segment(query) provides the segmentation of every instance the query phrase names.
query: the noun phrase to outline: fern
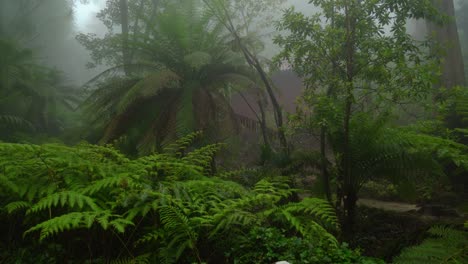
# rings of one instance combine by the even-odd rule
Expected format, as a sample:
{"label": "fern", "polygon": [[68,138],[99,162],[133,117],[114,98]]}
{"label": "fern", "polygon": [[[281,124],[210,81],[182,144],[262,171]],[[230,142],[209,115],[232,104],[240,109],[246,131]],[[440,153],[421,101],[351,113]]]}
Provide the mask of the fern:
{"label": "fern", "polygon": [[76,192],[72,191],[64,191],[49,195],[40,200],[30,208],[27,212],[28,214],[32,213],[36,213],[46,209],[50,209],[59,205],[63,207],[63,206],[67,205],[71,208],[75,207],[75,204],[81,210],[85,205],[91,209],[95,211],[99,211],[100,209],[96,204],[92,198]]}
{"label": "fern", "polygon": [[6,127],[9,128],[18,128],[25,129],[30,131],[34,131],[35,129],[34,125],[30,122],[22,118],[17,116],[5,115],[0,115],[0,126]]}
{"label": "fern", "polygon": [[97,211],[92,211],[90,212],[74,212],[62,215],[43,222],[32,227],[25,232],[25,235],[35,231],[40,231],[40,236],[39,240],[42,241],[56,234],[75,229],[83,228],[90,229],[94,223],[98,223],[106,231],[110,226],[120,233],[124,232],[126,227],[133,224],[133,222],[124,219],[117,215],[113,215],[106,211],[95,212]]}
{"label": "fern", "polygon": [[26,210],[31,207],[31,203],[30,202],[22,201],[14,201],[16,202],[7,203],[9,204],[5,205],[5,208],[9,215],[17,212],[21,210]]}
{"label": "fern", "polygon": [[133,258],[129,258],[113,260],[109,263],[112,264],[150,264],[149,256],[148,254],[144,254]]}
{"label": "fern", "polygon": [[414,264],[423,263],[463,263],[468,257],[468,236],[466,232],[460,231],[450,228],[442,226],[434,226],[428,232],[430,237],[423,241],[420,245],[404,249],[400,255],[393,260],[395,264],[400,264],[410,263]]}
{"label": "fern", "polygon": [[[130,160],[111,146],[96,146],[85,144],[69,147],[57,144],[47,144],[42,146],[0,143],[0,164],[1,214],[5,213],[9,215],[25,212],[20,224],[14,225],[18,233],[33,237],[37,233],[40,242],[55,237],[68,238],[73,229],[77,241],[87,240],[83,235],[96,238],[95,232],[112,238],[126,250],[134,249],[138,252],[149,254],[151,258],[169,262],[202,261],[198,247],[207,243],[212,243],[227,234],[242,236],[242,230],[272,224],[288,229],[309,240],[319,240],[332,246],[334,239],[330,232],[336,231],[336,216],[325,201],[310,198],[298,203],[286,203],[294,190],[290,188],[287,179],[271,177],[258,182],[250,189],[232,181],[214,176],[208,177],[210,164],[214,154],[221,148],[222,144],[209,145],[189,152],[190,143],[199,135],[195,133],[178,142],[169,153],[161,153]],[[115,255],[116,260],[127,261]]]}
{"label": "fern", "polygon": [[118,187],[124,187],[136,188],[140,186],[132,177],[132,174],[128,173],[124,173],[120,174],[115,175],[117,176],[106,177],[102,179],[93,182],[87,187],[82,190],[83,193],[92,195],[93,194],[100,192],[106,189]]}
{"label": "fern", "polygon": [[174,256],[175,260],[178,260],[186,248],[194,249],[194,253],[198,255],[198,251],[196,248],[196,244],[198,237],[198,233],[193,229],[198,225],[193,225],[194,218],[189,219],[177,207],[171,206],[165,206],[160,208],[159,212],[160,212],[161,221],[163,224],[165,229],[169,232],[170,240],[166,248],[173,250],[175,252]]}
{"label": "fern", "polygon": [[205,171],[209,172],[210,170],[211,162],[214,156],[224,145],[225,144],[211,144],[195,150],[189,153],[188,153],[186,157],[182,158],[182,160],[195,165],[202,167]]}
{"label": "fern", "polygon": [[194,132],[187,135],[177,140],[173,143],[166,147],[164,150],[165,153],[169,153],[175,155],[176,157],[180,157],[184,156],[184,153],[187,149],[196,139],[201,137],[202,133],[201,131],[197,131],[199,132]]}
{"label": "fern", "polygon": [[337,231],[339,228],[339,222],[334,208],[326,201],[322,199],[314,198],[304,198],[301,202],[297,203],[293,203],[285,206],[283,210],[287,212],[294,213],[298,213],[302,215],[306,215],[319,222],[324,226],[328,227],[332,231]]}

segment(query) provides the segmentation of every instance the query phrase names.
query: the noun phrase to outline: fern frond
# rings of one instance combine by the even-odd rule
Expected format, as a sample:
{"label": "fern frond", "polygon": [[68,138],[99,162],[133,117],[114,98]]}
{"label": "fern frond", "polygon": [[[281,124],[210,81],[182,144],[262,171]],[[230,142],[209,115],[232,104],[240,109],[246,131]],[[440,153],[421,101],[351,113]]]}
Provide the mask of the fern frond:
{"label": "fern frond", "polygon": [[337,231],[339,228],[339,222],[335,210],[328,201],[322,199],[314,198],[304,198],[301,202],[295,203],[291,203],[285,206],[283,210],[291,213],[299,213],[303,215],[307,215],[320,222],[324,226],[329,227],[331,231]]}
{"label": "fern frond", "polygon": [[176,157],[180,157],[184,155],[183,154],[187,149],[194,141],[202,136],[202,131],[197,131],[184,136],[184,137],[180,138],[173,143],[167,146],[164,150],[165,153],[171,154],[173,153]]}
{"label": "fern frond", "polygon": [[186,162],[193,165],[202,167],[206,171],[210,171],[211,162],[213,159],[215,155],[224,145],[225,144],[213,144],[205,146],[201,148],[199,148],[187,154],[186,157],[182,158],[182,161]]}
{"label": "fern frond", "polygon": [[286,210],[281,210],[281,213],[290,225],[304,237],[308,238],[317,237],[324,241],[326,241],[328,245],[337,248],[339,244],[336,238],[332,235],[318,223],[312,220],[306,221],[301,220],[300,218],[293,215]]}
{"label": "fern frond", "polygon": [[165,229],[169,232],[170,236],[170,240],[167,246],[170,249],[174,249],[175,253],[174,259],[179,259],[183,252],[187,248],[194,249],[196,242],[198,238],[198,235],[193,228],[197,225],[191,225],[191,221],[186,217],[181,210],[173,206],[164,206],[159,209],[161,221],[163,224]]}
{"label": "fern frond", "polygon": [[18,193],[20,189],[18,185],[14,183],[14,182],[3,175],[0,174],[0,187],[2,187],[8,191],[12,192],[13,193]]}
{"label": "fern frond", "polygon": [[35,213],[44,210],[49,209],[53,207],[57,207],[59,205],[63,207],[68,205],[70,208],[74,208],[76,204],[76,206],[81,209],[86,205],[86,206],[95,211],[99,211],[100,210],[99,206],[95,203],[94,199],[90,197],[77,192],[71,191],[64,191],[52,194],[45,197],[40,200],[30,208],[27,212],[27,214]]}
{"label": "fern frond", "polygon": [[149,259],[149,254],[145,254],[143,255],[137,256],[133,258],[126,258],[114,260],[111,261],[110,264],[149,264],[151,263]]}
{"label": "fern frond", "polygon": [[455,264],[462,263],[468,258],[468,236],[467,232],[455,230],[447,227],[436,226],[431,228],[428,232],[432,237],[425,239],[420,245],[404,249],[400,255],[394,259],[394,264],[399,264],[447,263],[451,263]]}
{"label": "fern frond", "polygon": [[30,202],[22,201],[14,201],[16,202],[12,202],[6,205],[5,208],[7,210],[8,214],[12,214],[17,212],[18,211],[22,210],[26,210],[26,209],[31,207],[31,203]]}
{"label": "fern frond", "polygon": [[137,100],[144,98],[152,97],[157,95],[162,89],[169,88],[176,86],[180,78],[177,74],[169,70],[159,71],[151,74],[134,85],[125,95],[122,99],[117,106],[119,113],[125,112],[127,108]]}
{"label": "fern frond", "polygon": [[122,186],[136,188],[140,186],[133,178],[131,173],[120,173],[115,176],[107,177],[93,182],[87,187],[82,190],[83,193],[86,194],[92,195],[101,191],[105,189],[117,187],[124,187]]}
{"label": "fern frond", "polygon": [[35,126],[29,121],[17,116],[7,115],[0,115],[0,126],[12,128],[21,128],[33,131],[35,130]]}
{"label": "fern frond", "polygon": [[34,226],[27,230],[24,234],[25,236],[36,231],[40,231],[40,236],[39,240],[42,241],[52,236],[66,231],[83,228],[90,229],[94,223],[98,223],[106,231],[110,226],[115,228],[116,231],[123,233],[128,225],[134,225],[133,222],[124,219],[117,215],[113,215],[106,211],[92,211],[90,212],[73,212],[49,219]]}
{"label": "fern frond", "polygon": [[36,231],[40,231],[40,242],[56,234],[66,231],[74,229],[83,228],[90,228],[94,222],[97,215],[96,212],[74,212],[59,216],[43,222],[27,230],[24,235],[27,235],[32,232]]}

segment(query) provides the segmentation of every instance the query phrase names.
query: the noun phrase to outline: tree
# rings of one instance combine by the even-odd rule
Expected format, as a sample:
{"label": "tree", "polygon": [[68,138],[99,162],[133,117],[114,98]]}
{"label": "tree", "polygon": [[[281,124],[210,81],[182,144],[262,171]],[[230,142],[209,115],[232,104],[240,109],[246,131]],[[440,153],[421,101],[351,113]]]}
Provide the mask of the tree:
{"label": "tree", "polygon": [[134,48],[135,62],[123,67],[133,67],[133,74],[126,78],[107,78],[109,72],[118,72],[123,68],[119,65],[103,73],[93,80],[90,84],[97,84],[97,89],[92,90],[85,104],[93,125],[104,130],[103,136],[99,139],[101,143],[107,143],[126,136],[130,145],[136,146],[140,154],[160,150],[162,146],[175,139],[197,130],[203,130],[209,140],[221,139],[235,130],[236,125],[230,105],[221,91],[230,83],[239,83],[250,85],[250,71],[228,47],[222,25],[216,22],[197,5],[197,0],[168,3],[152,20],[142,19],[142,26],[148,30],[148,34],[134,39],[129,43]]}
{"label": "tree", "polygon": [[[70,86],[63,73],[50,67],[62,59],[59,52],[64,50],[67,46],[64,41],[73,28],[72,1],[43,0],[1,1],[0,6],[1,17],[0,30],[0,113],[1,139],[6,140],[17,140],[26,136],[35,136],[42,133],[50,135],[58,136],[67,125],[66,119],[78,103],[78,91]],[[53,19],[49,17],[50,13],[54,14]],[[23,133],[19,138],[18,133]]]}
{"label": "tree", "polygon": [[[231,35],[233,44],[236,48],[240,50],[246,61],[258,74],[272,104],[275,122],[277,129],[278,136],[283,153],[288,154],[289,148],[284,130],[283,119],[283,113],[281,107],[278,102],[274,89],[273,84],[268,75],[264,65],[259,58],[255,46],[258,42],[255,41],[254,35],[251,31],[251,24],[254,22],[261,24],[272,20],[266,15],[270,12],[274,12],[283,1],[282,0],[270,1],[232,0],[202,0],[220,23],[222,23]],[[263,129],[265,135],[265,126],[264,122],[259,120]],[[257,28],[258,31],[263,26],[261,26]]]}
{"label": "tree", "polygon": [[440,25],[430,21],[427,21],[427,26],[429,30],[429,34],[433,36],[437,44],[443,48],[440,64],[442,74],[441,79],[439,84],[441,87],[450,88],[457,86],[465,86],[466,82],[464,70],[464,65],[461,46],[460,43],[455,16],[454,0],[431,0],[441,14],[448,16],[448,21]]}
{"label": "tree", "polygon": [[0,124],[2,127],[1,137],[4,139],[15,140],[15,132],[29,132],[29,134],[40,133],[48,133],[51,135],[57,135],[62,131],[65,126],[63,112],[74,109],[78,103],[78,91],[67,85],[63,77],[62,73],[39,65],[33,56],[34,52],[29,49],[23,48],[16,42],[9,40],[0,39],[0,68],[2,69],[0,75]]}
{"label": "tree", "polygon": [[105,7],[97,14],[97,18],[106,26],[107,31],[104,37],[100,37],[95,34],[90,33],[86,34],[80,32],[75,39],[90,51],[92,60],[88,65],[89,68],[93,68],[99,65],[109,66],[113,67],[117,65],[127,65],[121,69],[128,75],[132,74],[131,69],[128,65],[134,61],[136,55],[134,50],[138,48],[130,43],[140,40],[149,35],[154,25],[152,24],[159,10],[163,8],[165,1],[153,0],[141,0],[137,1],[119,0],[108,0]]}
{"label": "tree", "polygon": [[119,10],[121,15],[122,47],[123,61],[125,74],[127,75],[131,74],[130,73],[128,69],[128,66],[131,62],[130,53],[128,45],[129,24],[128,19],[128,4],[127,0],[120,0]]}
{"label": "tree", "polygon": [[[432,83],[436,80],[434,76],[435,64],[423,51],[428,47],[414,41],[406,32],[406,22],[408,18],[417,18],[437,19],[438,15],[433,6],[424,1],[391,1],[387,0],[371,1],[350,0],[342,1],[314,1],[310,3],[320,8],[320,12],[310,17],[291,9],[287,10],[277,28],[288,31],[289,35],[276,37],[275,42],[282,47],[278,60],[286,60],[303,79],[307,88],[303,98],[315,111],[320,105],[317,118],[321,126],[325,125],[330,129],[334,127],[341,136],[335,144],[341,147],[334,150],[338,171],[337,180],[337,207],[343,206],[342,215],[345,233],[352,234],[359,183],[358,176],[353,173],[353,154],[356,150],[352,144],[353,118],[359,112],[384,113],[390,104],[400,104],[416,99],[420,99],[430,95]],[[328,140],[331,136],[329,131]]]}
{"label": "tree", "polygon": [[462,49],[464,61],[465,71],[465,80],[468,79],[468,24],[468,3],[465,1],[459,1],[459,6],[456,12],[456,19],[460,37],[460,41]]}

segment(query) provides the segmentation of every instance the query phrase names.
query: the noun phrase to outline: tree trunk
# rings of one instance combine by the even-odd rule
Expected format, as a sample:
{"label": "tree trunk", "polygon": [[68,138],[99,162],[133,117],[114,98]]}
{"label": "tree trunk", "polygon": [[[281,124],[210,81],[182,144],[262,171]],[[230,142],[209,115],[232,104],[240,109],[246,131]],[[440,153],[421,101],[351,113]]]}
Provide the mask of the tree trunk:
{"label": "tree trunk", "polygon": [[128,37],[129,33],[128,11],[128,0],[120,0],[120,7],[119,5],[120,10],[121,20],[122,42],[122,48],[123,62],[125,75],[129,76],[130,72],[129,68],[130,62],[129,41]]}
{"label": "tree trunk", "polygon": [[354,232],[355,221],[356,211],[357,197],[357,193],[351,188],[345,192],[344,199],[344,213],[343,232],[346,240],[352,239]]}
{"label": "tree trunk", "polygon": [[325,194],[328,201],[330,202],[332,201],[330,183],[330,177],[328,169],[328,163],[326,155],[326,130],[325,126],[321,126],[320,139],[320,143],[321,163],[322,180],[323,180]]}
{"label": "tree trunk", "polygon": [[259,117],[261,118],[260,123],[263,138],[265,147],[269,149],[271,148],[271,147],[268,136],[266,122],[266,118],[265,113],[262,102],[259,99],[258,102],[257,101],[259,107],[261,116]]}
{"label": "tree trunk", "polygon": [[283,118],[281,106],[279,104],[270,81],[260,62],[258,61],[257,57],[250,52],[241,41],[240,37],[233,31],[240,47],[248,63],[257,71],[261,78],[265,86],[267,92],[272,103],[274,113],[275,121],[277,128],[278,137],[283,151],[286,155],[289,155],[289,149],[286,137],[284,131],[283,122]]}
{"label": "tree trunk", "polygon": [[463,58],[455,17],[454,0],[433,0],[433,4],[439,11],[441,13],[450,17],[450,20],[445,24],[441,26],[435,24],[431,22],[427,22],[429,33],[435,37],[436,42],[444,48],[444,52],[441,58],[441,64],[442,76],[439,85],[440,87],[451,88],[455,86],[465,86],[466,82],[465,78]]}
{"label": "tree trunk", "polygon": [[353,4],[359,4],[354,2],[354,0],[348,0],[345,9],[346,37],[345,49],[346,49],[346,89],[345,110],[343,124],[343,149],[341,165],[342,177],[342,190],[344,207],[343,210],[344,229],[345,237],[351,237],[354,223],[355,209],[356,194],[354,191],[354,181],[356,180],[352,174],[351,167],[350,131],[350,122],[352,113],[353,93],[354,88],[353,84],[354,78],[355,32],[355,19],[352,15],[351,9]]}
{"label": "tree trunk", "polygon": [[284,132],[283,121],[283,116],[281,107],[278,102],[271,83],[267,75],[258,59],[244,44],[240,36],[239,36],[237,27],[233,24],[232,18],[226,6],[222,5],[216,7],[211,4],[206,0],[202,0],[212,12],[213,11],[219,20],[232,35],[239,47],[248,64],[256,70],[265,86],[267,92],[272,103],[279,141],[283,151],[287,155],[289,155],[289,148],[286,137]]}

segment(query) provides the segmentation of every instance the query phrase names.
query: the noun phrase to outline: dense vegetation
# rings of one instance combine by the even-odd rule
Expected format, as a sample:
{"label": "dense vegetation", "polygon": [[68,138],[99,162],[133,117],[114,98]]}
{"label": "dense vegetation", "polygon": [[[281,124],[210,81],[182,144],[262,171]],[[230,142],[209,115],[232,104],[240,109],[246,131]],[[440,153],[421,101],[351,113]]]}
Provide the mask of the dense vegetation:
{"label": "dense vegetation", "polygon": [[[312,0],[305,6],[314,12],[285,7],[284,0],[109,0],[97,16],[108,31],[101,35],[79,33],[75,39],[91,53],[89,67],[108,68],[78,88],[68,83],[65,74],[39,59],[47,53],[34,47],[40,34],[34,27],[42,1],[1,2],[0,34],[0,263],[272,263],[282,260],[297,263],[466,263],[468,259],[468,140],[468,91],[465,84],[467,50],[466,3],[404,0],[358,1]],[[286,113],[273,77],[284,66],[299,76],[303,86],[294,113]],[[421,41],[406,33],[411,20],[427,21],[427,38]],[[49,7],[68,15],[75,1],[48,2]],[[240,116],[233,101],[237,96],[255,117]],[[442,43],[448,37],[452,44]],[[407,205],[414,209],[400,210]]]}

